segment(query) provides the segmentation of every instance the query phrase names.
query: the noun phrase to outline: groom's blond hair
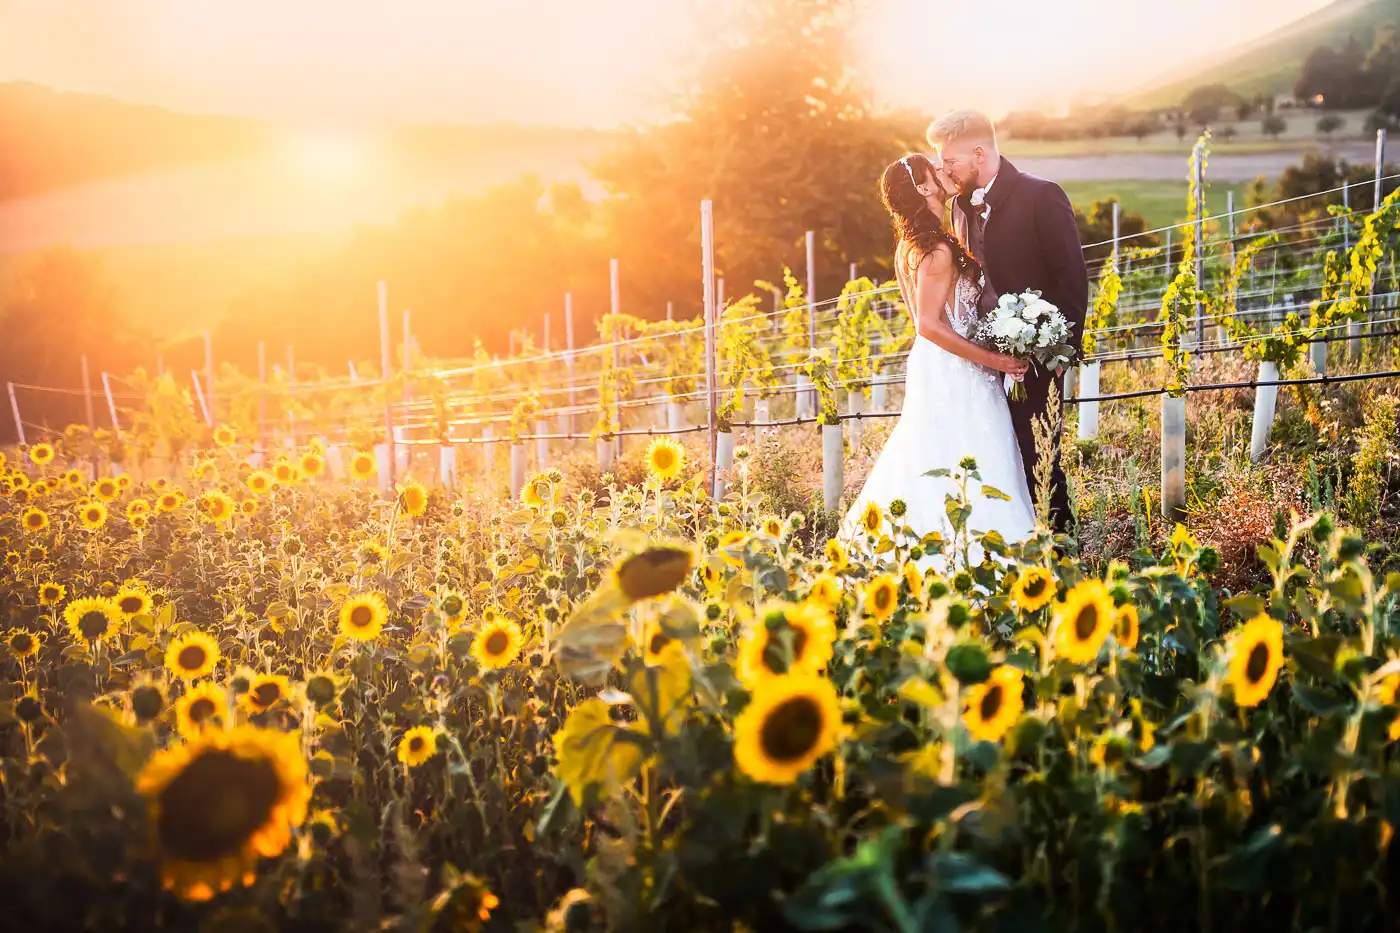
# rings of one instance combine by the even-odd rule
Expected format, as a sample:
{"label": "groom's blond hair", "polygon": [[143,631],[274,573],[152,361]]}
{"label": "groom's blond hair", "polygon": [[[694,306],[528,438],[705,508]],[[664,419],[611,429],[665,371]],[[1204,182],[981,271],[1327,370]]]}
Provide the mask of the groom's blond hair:
{"label": "groom's blond hair", "polygon": [[993,152],[997,151],[997,141],[995,127],[991,119],[979,111],[965,109],[951,111],[939,117],[929,125],[927,132],[927,141],[935,151],[950,143],[965,139],[972,139],[989,143]]}

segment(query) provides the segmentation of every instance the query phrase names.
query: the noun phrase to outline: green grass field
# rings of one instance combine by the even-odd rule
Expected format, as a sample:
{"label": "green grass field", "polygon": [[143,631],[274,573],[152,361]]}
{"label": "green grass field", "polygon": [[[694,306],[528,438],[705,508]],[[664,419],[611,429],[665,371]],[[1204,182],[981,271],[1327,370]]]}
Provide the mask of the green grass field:
{"label": "green grass field", "polygon": [[[1116,197],[1120,200],[1125,211],[1144,215],[1150,228],[1162,227],[1186,219],[1187,184],[1184,180],[1180,182],[1166,181],[1071,181],[1061,183],[1075,207],[1087,213],[1095,201]],[[1234,190],[1236,209],[1243,207],[1245,183],[1221,183],[1207,187],[1207,209],[1212,216],[1225,213],[1227,202],[1227,191]]]}

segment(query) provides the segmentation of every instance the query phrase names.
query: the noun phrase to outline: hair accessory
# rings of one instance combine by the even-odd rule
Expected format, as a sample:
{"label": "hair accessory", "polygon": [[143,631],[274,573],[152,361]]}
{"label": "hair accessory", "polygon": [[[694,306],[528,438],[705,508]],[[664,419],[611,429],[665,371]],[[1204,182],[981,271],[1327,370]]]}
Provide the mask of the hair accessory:
{"label": "hair accessory", "polygon": [[908,156],[899,159],[900,163],[905,167],[912,182],[917,189],[918,183],[911,165],[910,165]]}

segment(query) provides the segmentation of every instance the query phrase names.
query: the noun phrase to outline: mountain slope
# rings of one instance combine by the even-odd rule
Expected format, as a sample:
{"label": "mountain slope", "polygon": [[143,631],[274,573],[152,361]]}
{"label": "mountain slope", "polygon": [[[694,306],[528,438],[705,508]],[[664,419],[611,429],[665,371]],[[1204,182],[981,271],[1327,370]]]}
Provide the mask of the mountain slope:
{"label": "mountain slope", "polygon": [[1192,89],[1206,85],[1223,84],[1244,95],[1290,93],[1308,54],[1320,44],[1339,48],[1354,36],[1365,49],[1369,47],[1375,30],[1387,23],[1400,26],[1400,0],[1338,0],[1312,14],[1232,51],[1224,60],[1197,63],[1179,68],[1144,90],[1127,96],[1128,106],[1148,108],[1177,106]]}

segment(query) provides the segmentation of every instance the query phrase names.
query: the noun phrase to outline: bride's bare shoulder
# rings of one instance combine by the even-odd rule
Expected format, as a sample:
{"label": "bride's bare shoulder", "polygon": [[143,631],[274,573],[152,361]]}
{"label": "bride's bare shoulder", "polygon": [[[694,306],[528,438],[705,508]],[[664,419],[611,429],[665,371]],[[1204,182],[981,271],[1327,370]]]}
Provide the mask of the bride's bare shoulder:
{"label": "bride's bare shoulder", "polygon": [[946,244],[938,243],[929,251],[920,256],[917,266],[917,270],[920,275],[938,278],[946,278],[957,270],[952,248]]}

